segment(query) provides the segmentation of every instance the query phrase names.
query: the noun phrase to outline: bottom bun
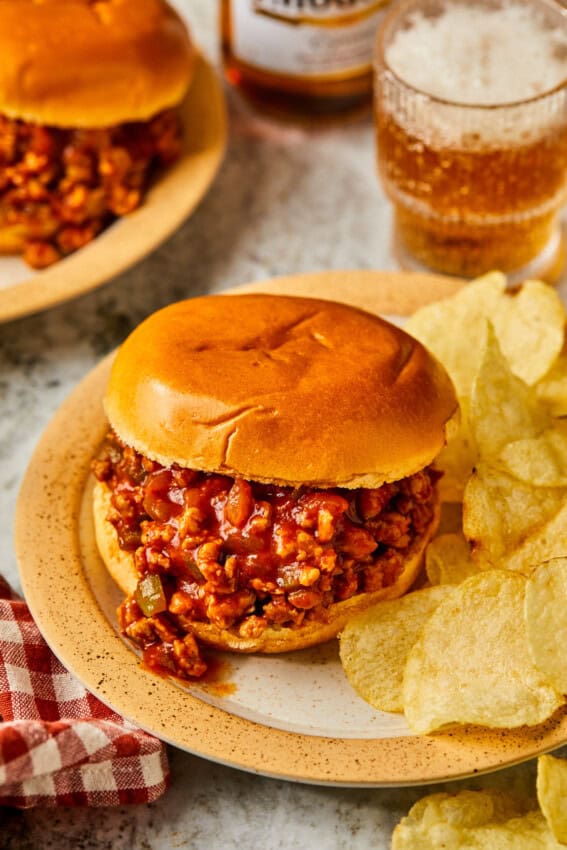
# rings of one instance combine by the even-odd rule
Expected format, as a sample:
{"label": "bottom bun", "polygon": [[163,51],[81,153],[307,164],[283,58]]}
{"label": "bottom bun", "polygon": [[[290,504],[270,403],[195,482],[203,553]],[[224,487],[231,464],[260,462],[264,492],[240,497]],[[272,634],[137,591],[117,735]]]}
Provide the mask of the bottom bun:
{"label": "bottom bun", "polygon": [[[402,572],[394,584],[376,591],[358,594],[343,601],[332,604],[326,611],[325,622],[309,621],[298,627],[268,627],[259,635],[253,638],[239,636],[237,629],[222,629],[212,624],[201,621],[193,621],[190,628],[199,642],[216,649],[244,653],[280,653],[307,648],[323,643],[335,637],[344,627],[350,618],[378,602],[399,597],[406,593],[416,580],[421,570],[425,548],[439,525],[440,508],[437,504],[433,518],[426,532],[414,541],[408,552]],[[96,540],[100,554],[110,575],[126,595],[134,593],[139,578],[132,553],[120,549],[115,528],[107,519],[112,507],[110,490],[103,482],[96,482],[93,495],[94,517]]]}
{"label": "bottom bun", "polygon": [[135,592],[139,578],[135,565],[133,553],[120,548],[117,534],[115,528],[107,519],[108,515],[113,511],[111,490],[103,482],[96,482],[93,491],[93,511],[96,541],[99,552],[108,571],[115,582],[126,595],[130,595]]}

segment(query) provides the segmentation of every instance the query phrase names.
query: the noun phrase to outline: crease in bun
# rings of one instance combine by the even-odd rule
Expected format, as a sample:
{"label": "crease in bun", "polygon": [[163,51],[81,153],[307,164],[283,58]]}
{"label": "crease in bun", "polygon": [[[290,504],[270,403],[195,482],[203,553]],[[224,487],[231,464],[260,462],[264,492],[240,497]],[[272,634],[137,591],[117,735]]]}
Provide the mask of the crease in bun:
{"label": "crease in bun", "polygon": [[443,367],[412,336],[378,317],[347,305],[315,299],[264,295],[226,295],[198,298],[170,305],[143,322],[122,345],[115,360],[105,400],[106,415],[119,437],[139,452],[167,467],[174,465],[285,486],[370,488],[409,476],[427,466],[441,450],[459,412],[453,387]]}

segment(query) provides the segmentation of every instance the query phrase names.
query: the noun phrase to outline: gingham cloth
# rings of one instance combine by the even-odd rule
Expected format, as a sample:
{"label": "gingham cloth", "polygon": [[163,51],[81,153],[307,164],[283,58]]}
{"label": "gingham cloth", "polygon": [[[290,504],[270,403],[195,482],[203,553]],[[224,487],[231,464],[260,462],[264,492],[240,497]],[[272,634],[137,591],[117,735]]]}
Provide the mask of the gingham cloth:
{"label": "gingham cloth", "polygon": [[23,808],[35,806],[105,806],[150,802],[164,792],[170,780],[164,744],[136,728],[105,706],[82,686],[57,660],[42,638],[25,603],[15,595],[4,579],[0,575],[0,804]]}

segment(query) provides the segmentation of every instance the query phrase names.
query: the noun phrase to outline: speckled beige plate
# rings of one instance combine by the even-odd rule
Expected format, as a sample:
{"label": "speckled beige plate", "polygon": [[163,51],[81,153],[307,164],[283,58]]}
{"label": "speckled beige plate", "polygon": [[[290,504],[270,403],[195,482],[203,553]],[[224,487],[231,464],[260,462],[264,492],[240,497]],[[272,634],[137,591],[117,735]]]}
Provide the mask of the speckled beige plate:
{"label": "speckled beige plate", "polygon": [[[110,365],[108,357],[82,382],[53,419],[37,447],[21,489],[16,520],[16,545],[25,595],[41,631],[62,662],[101,699],[134,722],[172,744],[202,756],[247,770],[298,781],[352,785],[398,785],[423,783],[488,771],[532,757],[567,741],[567,717],[564,713],[537,729],[496,732],[469,728],[423,737],[411,735],[402,717],[374,711],[354,694],[340,667],[335,642],[312,650],[280,656],[223,656],[225,681],[219,685],[197,685],[187,688],[142,669],[137,655],[118,635],[114,611],[121,597],[104,570],[95,550],[91,517],[89,464],[107,430],[101,405]],[[428,300],[445,295],[461,285],[449,279],[399,273],[361,272],[330,272],[276,280],[245,288],[336,298],[385,314],[402,316]]]}
{"label": "speckled beige plate", "polygon": [[20,258],[0,256],[0,322],[14,319],[53,306],[94,289],[144,257],[169,236],[197,206],[209,187],[221,163],[225,148],[227,134],[225,104],[221,84],[213,68],[204,58],[199,57],[194,80],[182,105],[182,115],[185,131],[183,153],[179,160],[159,176],[139,209],[116,222],[83,249],[43,271],[33,272]]}

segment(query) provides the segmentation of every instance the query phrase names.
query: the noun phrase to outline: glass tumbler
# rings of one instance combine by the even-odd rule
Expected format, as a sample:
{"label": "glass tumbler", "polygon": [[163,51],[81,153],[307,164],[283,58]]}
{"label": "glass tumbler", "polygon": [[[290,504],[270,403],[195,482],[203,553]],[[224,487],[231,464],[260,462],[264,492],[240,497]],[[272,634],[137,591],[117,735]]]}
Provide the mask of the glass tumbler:
{"label": "glass tumbler", "polygon": [[564,253],[559,214],[567,193],[567,10],[553,0],[397,0],[378,31],[375,64],[375,111],[378,169],[386,193],[394,207],[394,250],[402,267],[472,277],[495,268],[507,272],[510,282],[536,276],[552,281],[560,274]]}

